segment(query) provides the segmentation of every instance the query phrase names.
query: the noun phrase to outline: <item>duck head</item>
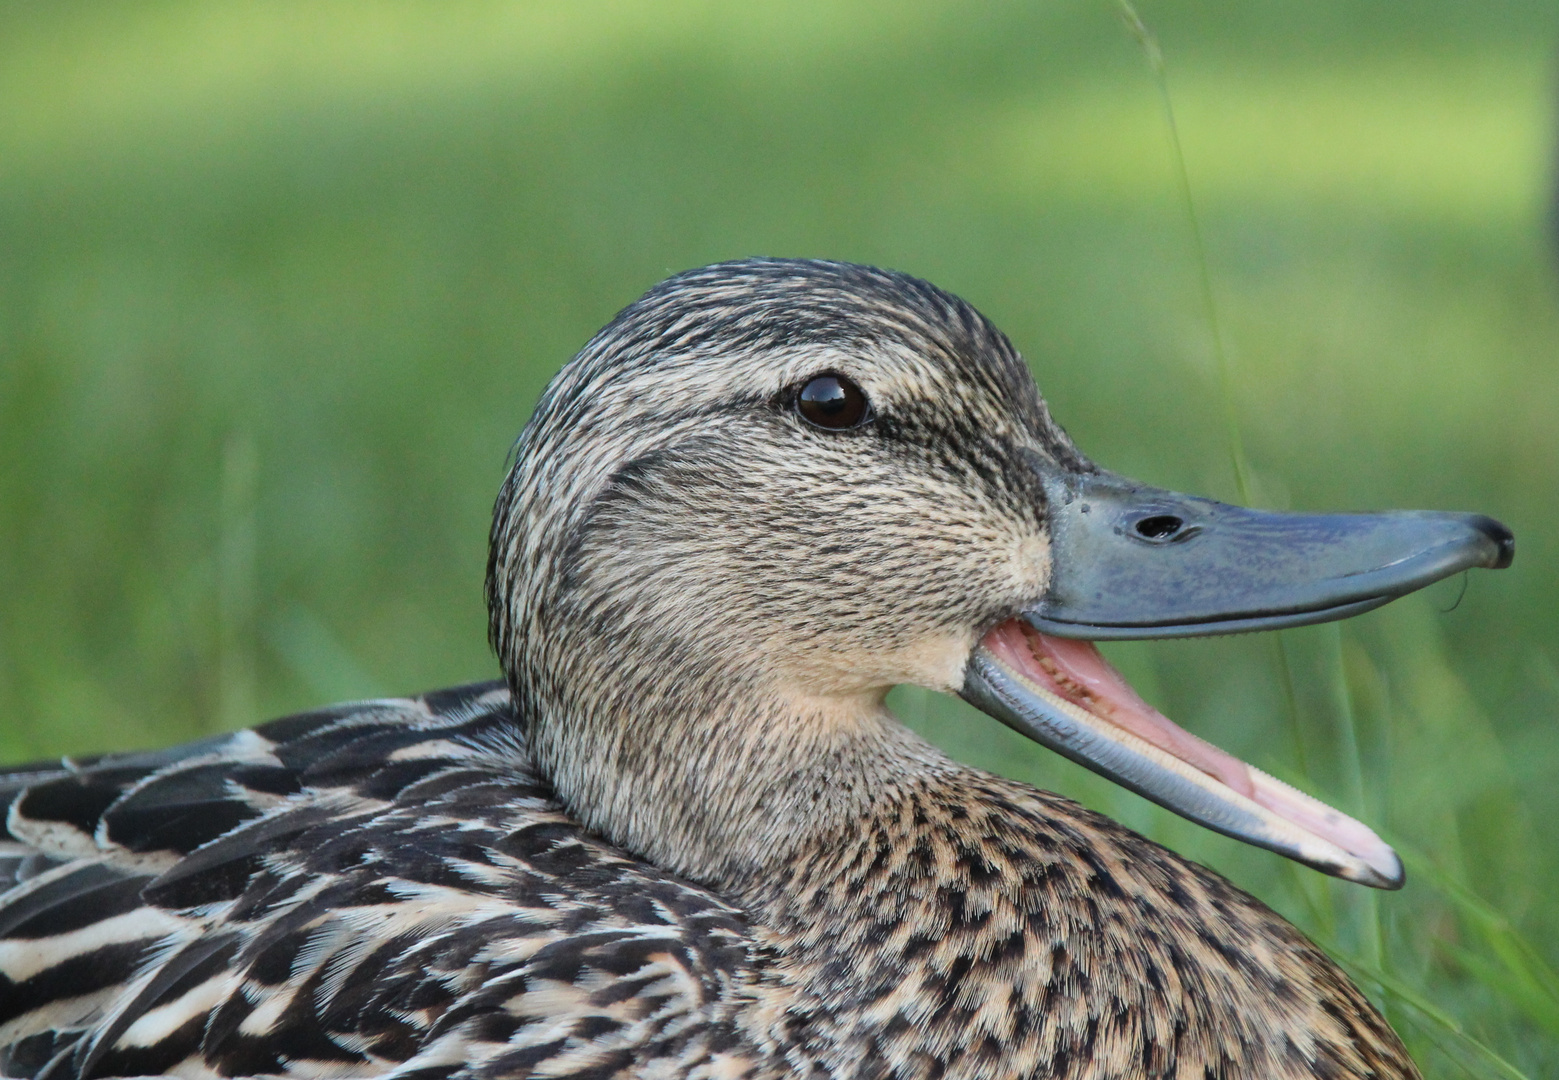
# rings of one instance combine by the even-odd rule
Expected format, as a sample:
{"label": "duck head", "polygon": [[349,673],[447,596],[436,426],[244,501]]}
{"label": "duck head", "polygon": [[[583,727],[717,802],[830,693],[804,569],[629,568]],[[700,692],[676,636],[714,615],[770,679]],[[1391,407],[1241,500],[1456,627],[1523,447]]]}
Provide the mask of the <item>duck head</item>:
{"label": "duck head", "polygon": [[669,278],[617,315],[549,385],[523,435],[496,506],[488,578],[492,636],[526,726],[531,752],[572,812],[630,850],[691,876],[724,880],[781,853],[818,821],[846,822],[907,771],[943,769],[943,759],[893,723],[881,703],[900,682],[960,695],[1021,732],[1192,820],[1350,880],[1391,888],[1403,880],[1397,856],[1367,828],[1183,731],[1140,699],[1088,642],[1240,632],[1312,623],[1359,613],[1468,567],[1509,565],[1512,534],[1489,517],[1444,513],[1305,515],[1254,511],[1137,484],[1092,465],[1051,418],[1022,358],[1005,336],[965,302],[908,275],[832,262],[752,259],[709,266]]}

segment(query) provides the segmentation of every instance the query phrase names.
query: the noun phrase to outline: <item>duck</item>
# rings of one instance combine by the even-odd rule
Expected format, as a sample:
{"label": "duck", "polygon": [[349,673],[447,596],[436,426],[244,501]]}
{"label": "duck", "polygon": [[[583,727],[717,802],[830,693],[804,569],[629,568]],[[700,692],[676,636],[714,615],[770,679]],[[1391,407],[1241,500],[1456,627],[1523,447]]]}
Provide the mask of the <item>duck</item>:
{"label": "duck", "polygon": [[0,777],[0,1070],[5,1077],[616,1078],[871,1078],[875,1080],[1416,1078],[1399,1037],[1338,966],[1288,922],[1219,875],[1065,798],[955,762],[893,718],[884,694],[902,683],[962,696],[1002,723],[1201,824],[1367,887],[1399,887],[1402,864],[1372,830],[1180,729],[1137,695],[1092,643],[1273,629],[1353,615],[1467,568],[1509,565],[1512,533],[1490,517],[1455,513],[1307,514],[1258,511],[1146,486],[1095,466],[1052,418],[1018,349],[970,304],[912,275],[848,263],[752,257],[674,275],[623,309],[552,379],[520,436],[493,512],[486,592],[501,680],[303,713],[177,747],[15,766]]}

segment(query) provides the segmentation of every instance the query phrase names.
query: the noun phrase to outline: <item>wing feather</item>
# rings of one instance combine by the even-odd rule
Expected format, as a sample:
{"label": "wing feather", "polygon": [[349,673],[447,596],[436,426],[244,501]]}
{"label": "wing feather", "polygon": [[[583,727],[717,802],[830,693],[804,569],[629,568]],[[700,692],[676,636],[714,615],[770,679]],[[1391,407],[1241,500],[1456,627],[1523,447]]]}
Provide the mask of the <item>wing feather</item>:
{"label": "wing feather", "polygon": [[503,686],[492,683],[287,717],[248,731],[162,751],[39,764],[0,776],[6,826],[0,845],[0,1003],[0,1067],[7,1077],[66,1078],[149,1075],[476,1077],[546,1072],[554,1076],[693,1075],[750,971],[748,931],[739,914],[705,891],[635,861],[572,823],[528,764],[519,724]]}

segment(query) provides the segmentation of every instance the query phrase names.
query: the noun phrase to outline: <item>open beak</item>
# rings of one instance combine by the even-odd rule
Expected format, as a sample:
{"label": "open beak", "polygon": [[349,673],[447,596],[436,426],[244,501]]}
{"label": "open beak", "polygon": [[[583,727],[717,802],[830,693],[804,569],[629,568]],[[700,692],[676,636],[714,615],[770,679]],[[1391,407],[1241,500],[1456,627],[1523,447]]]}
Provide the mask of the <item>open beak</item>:
{"label": "open beak", "polygon": [[1051,541],[1052,577],[1041,601],[991,630],[974,650],[961,696],[1020,732],[1191,820],[1342,878],[1381,888],[1399,888],[1404,879],[1400,859],[1369,828],[1184,731],[1144,702],[1090,644],[1091,640],[1198,636],[1305,625],[1358,614],[1470,567],[1504,568],[1513,560],[1514,536],[1496,520],[1478,515],[1409,511],[1369,514],[1312,515],[1258,511],[1156,489],[1107,473],[1069,473],[1043,467]]}

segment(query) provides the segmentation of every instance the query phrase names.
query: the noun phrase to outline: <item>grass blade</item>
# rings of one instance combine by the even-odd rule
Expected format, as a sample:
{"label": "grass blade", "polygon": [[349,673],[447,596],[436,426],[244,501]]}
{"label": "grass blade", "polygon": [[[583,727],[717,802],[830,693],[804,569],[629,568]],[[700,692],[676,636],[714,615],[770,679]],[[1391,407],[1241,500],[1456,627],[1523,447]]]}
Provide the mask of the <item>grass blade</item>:
{"label": "grass blade", "polygon": [[1450,943],[1443,946],[1448,955],[1472,977],[1516,1006],[1527,1018],[1552,1037],[1559,1039],[1559,974],[1503,914],[1446,873],[1423,854],[1399,845],[1399,850],[1411,872],[1429,884],[1455,909],[1464,927],[1480,940],[1493,959]]}
{"label": "grass blade", "polygon": [[1122,18],[1143,49],[1160,95],[1180,195],[1189,225],[1197,263],[1200,291],[1216,360],[1231,463],[1241,503],[1250,505],[1251,488],[1235,402],[1233,373],[1218,311],[1204,236],[1192,192],[1187,164],[1168,82],[1163,53],[1156,37],[1146,25],[1131,0],[1118,0]]}
{"label": "grass blade", "polygon": [[1327,947],[1332,956],[1356,978],[1373,983],[1384,993],[1412,1009],[1420,1018],[1450,1037],[1464,1048],[1471,1051],[1506,1080],[1533,1080],[1529,1076],[1476,1037],[1467,1032],[1457,1020],[1404,982],[1358,958],[1345,953],[1334,946]]}

